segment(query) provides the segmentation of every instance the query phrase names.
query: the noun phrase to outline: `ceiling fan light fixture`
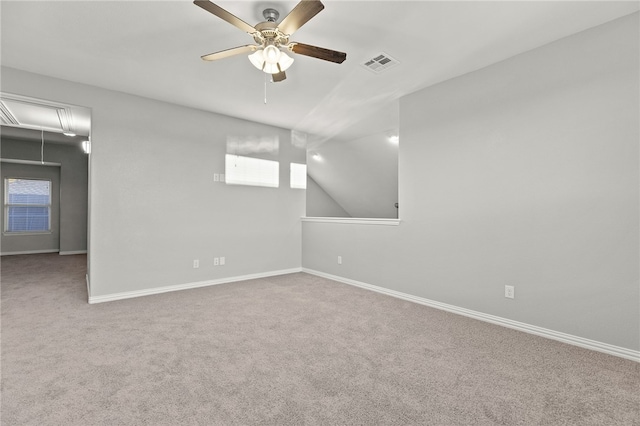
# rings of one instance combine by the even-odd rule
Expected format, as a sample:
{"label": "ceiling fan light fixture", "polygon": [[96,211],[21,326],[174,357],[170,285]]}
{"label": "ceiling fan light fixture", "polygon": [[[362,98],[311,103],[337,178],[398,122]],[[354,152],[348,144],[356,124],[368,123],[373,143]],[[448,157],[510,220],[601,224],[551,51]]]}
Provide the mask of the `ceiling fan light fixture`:
{"label": "ceiling fan light fixture", "polygon": [[257,50],[257,51],[247,56],[252,64],[258,69],[262,71],[264,67],[265,62],[263,56],[262,50]]}
{"label": "ceiling fan light fixture", "polygon": [[[290,57],[284,52],[280,51],[277,47],[270,45],[264,49],[260,49],[248,56],[249,60],[256,68],[269,74],[276,74],[284,71],[288,69],[294,61],[294,59]],[[274,61],[272,60],[276,57],[278,58]],[[274,54],[273,50],[277,51]]]}
{"label": "ceiling fan light fixture", "polygon": [[264,61],[270,64],[274,64],[278,63],[279,59],[280,59],[281,53],[279,49],[273,45],[267,45],[264,49],[262,53],[263,53]]}
{"label": "ceiling fan light fixture", "polygon": [[280,72],[278,68],[278,64],[271,64],[267,62],[265,62],[263,70],[266,73],[271,74],[275,74],[279,72]]}
{"label": "ceiling fan light fixture", "polygon": [[278,62],[280,66],[281,71],[285,71],[286,70],[293,64],[294,60],[292,57],[288,56],[285,52],[281,51],[280,58]]}

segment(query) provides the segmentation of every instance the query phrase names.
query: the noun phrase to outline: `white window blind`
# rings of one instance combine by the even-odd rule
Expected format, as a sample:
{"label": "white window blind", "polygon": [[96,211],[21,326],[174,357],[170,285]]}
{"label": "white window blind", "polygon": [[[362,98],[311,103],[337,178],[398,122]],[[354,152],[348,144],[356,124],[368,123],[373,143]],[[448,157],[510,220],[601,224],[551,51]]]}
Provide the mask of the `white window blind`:
{"label": "white window blind", "polygon": [[229,184],[269,187],[279,187],[279,163],[276,161],[226,154],[225,163],[226,183]]}
{"label": "white window blind", "polygon": [[51,202],[51,181],[45,180],[10,178],[5,179],[5,232],[46,232],[50,231]]}
{"label": "white window blind", "polygon": [[290,163],[290,187],[296,189],[306,189],[307,179],[307,168],[306,164]]}

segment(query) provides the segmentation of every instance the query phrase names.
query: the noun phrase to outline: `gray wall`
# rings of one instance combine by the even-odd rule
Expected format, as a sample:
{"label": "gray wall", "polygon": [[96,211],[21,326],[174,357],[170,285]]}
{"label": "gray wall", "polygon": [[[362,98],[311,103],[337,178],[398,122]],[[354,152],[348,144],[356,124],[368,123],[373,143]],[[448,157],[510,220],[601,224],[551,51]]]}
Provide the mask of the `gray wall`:
{"label": "gray wall", "polygon": [[[44,162],[60,163],[60,221],[59,250],[62,254],[69,253],[85,252],[87,248],[88,185],[88,157],[78,145],[47,144],[45,139]],[[1,158],[40,161],[40,142],[2,138],[0,145]],[[22,238],[13,236],[2,240],[2,252],[23,251],[23,245],[15,246],[14,240]],[[6,168],[10,166],[3,163],[1,167]],[[14,170],[18,165],[10,165]]]}
{"label": "gray wall", "polygon": [[[461,307],[629,349],[640,350],[639,221],[639,72],[638,13],[552,43],[480,70],[401,98],[399,167],[401,223],[398,227],[317,223],[303,223],[303,267]],[[504,285],[515,285],[515,300],[504,299]],[[335,256],[342,255],[344,264],[338,266]]]}
{"label": "gray wall", "polygon": [[[289,162],[305,163],[306,151],[292,147],[290,131],[175,105],[3,67],[1,77],[2,91],[92,108],[92,152],[90,161],[89,268],[91,297],[211,280],[297,268],[301,265],[301,231],[300,218],[304,213],[304,191],[289,189]],[[214,173],[223,173],[227,136],[275,136],[279,137],[280,188],[239,187],[214,182]],[[213,266],[213,258],[226,256],[226,266]],[[191,262],[200,259],[200,269],[194,269]]]}
{"label": "gray wall", "polygon": [[311,176],[307,176],[306,203],[306,215],[310,217],[351,217],[322,187],[321,188]]}

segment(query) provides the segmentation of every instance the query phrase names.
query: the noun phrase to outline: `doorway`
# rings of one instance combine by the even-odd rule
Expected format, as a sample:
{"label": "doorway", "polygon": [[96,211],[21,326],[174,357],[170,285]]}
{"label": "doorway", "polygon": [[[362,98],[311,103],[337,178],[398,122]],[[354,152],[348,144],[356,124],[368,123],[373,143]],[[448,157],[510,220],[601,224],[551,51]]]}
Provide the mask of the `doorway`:
{"label": "doorway", "polygon": [[[89,108],[0,92],[0,107],[3,113],[2,130],[0,141],[3,210],[2,217],[1,255],[6,255],[57,252],[62,255],[88,254],[89,155],[87,151],[90,143],[90,122],[91,112]],[[9,230],[8,223],[6,189],[7,179],[22,179],[49,180],[51,184],[50,230]]]}

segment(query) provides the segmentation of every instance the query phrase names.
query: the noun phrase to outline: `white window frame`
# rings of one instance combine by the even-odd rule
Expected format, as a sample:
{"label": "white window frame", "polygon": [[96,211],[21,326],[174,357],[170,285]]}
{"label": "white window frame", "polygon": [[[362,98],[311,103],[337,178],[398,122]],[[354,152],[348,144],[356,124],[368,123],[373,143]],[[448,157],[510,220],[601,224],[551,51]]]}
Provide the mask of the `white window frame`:
{"label": "white window frame", "polygon": [[[3,233],[7,235],[18,235],[41,234],[49,234],[53,231],[51,230],[52,200],[52,180],[40,178],[30,178],[6,177],[4,180],[4,216]],[[49,182],[49,204],[25,204],[9,203],[9,181],[11,180],[43,181]],[[48,210],[48,219],[47,230],[35,231],[30,230],[24,231],[9,231],[9,211],[10,207],[46,207]]]}

